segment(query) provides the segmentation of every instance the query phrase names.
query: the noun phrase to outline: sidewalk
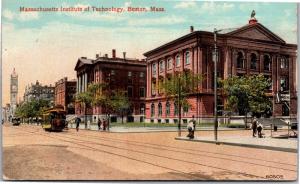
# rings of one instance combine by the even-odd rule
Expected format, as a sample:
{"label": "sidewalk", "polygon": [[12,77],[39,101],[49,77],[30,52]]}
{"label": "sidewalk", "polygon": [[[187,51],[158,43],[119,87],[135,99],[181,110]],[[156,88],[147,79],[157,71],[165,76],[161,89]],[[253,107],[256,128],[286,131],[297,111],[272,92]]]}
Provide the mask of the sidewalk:
{"label": "sidewalk", "polygon": [[190,139],[186,137],[176,137],[175,140],[186,141],[202,142],[207,143],[220,144],[236,146],[249,147],[261,149],[274,150],[278,151],[291,152],[297,153],[298,151],[298,138],[281,139],[268,137],[264,138],[236,136],[234,137],[219,137],[217,142],[214,139],[214,137],[195,137],[194,139]]}

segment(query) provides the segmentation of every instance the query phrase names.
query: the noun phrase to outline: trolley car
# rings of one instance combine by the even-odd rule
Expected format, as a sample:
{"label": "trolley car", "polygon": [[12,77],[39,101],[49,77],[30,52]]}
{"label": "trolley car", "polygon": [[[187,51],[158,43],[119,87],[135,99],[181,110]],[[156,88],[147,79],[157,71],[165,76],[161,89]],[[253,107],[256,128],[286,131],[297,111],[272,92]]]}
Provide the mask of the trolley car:
{"label": "trolley car", "polygon": [[54,107],[49,109],[48,109],[44,111],[43,115],[42,128],[46,131],[61,131],[65,128],[66,124],[66,113],[62,107]]}

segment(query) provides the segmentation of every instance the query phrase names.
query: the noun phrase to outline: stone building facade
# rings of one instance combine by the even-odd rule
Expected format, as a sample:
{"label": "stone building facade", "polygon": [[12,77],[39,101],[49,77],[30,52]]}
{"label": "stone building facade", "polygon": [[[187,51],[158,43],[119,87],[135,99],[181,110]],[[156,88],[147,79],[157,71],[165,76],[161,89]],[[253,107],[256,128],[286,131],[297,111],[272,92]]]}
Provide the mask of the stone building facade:
{"label": "stone building facade", "polygon": [[75,114],[75,105],[76,87],[76,81],[75,79],[70,81],[69,82],[67,77],[61,79],[55,83],[55,106],[59,105],[63,106],[67,114]]}
{"label": "stone building facade", "polygon": [[[77,72],[77,93],[85,92],[87,90],[88,84],[93,83],[104,83],[108,84],[111,90],[118,89],[126,91],[131,106],[125,117],[124,121],[131,122],[138,122],[143,121],[144,117],[145,108],[146,88],[146,61],[142,60],[126,58],[126,54],[127,53],[123,52],[123,57],[117,57],[115,48],[112,51],[112,57],[108,57],[106,53],[102,58],[97,54],[95,59],[88,59],[84,57],[79,58],[75,67],[75,71]],[[87,108],[87,113],[90,121],[96,121],[100,118],[106,117],[105,116],[104,112],[100,105],[97,107],[91,107]],[[75,114],[84,116],[84,105],[76,102],[75,109]],[[111,114],[111,122],[121,122],[121,117],[116,114]]]}
{"label": "stone building facade", "polygon": [[33,100],[39,100],[41,99],[46,100],[50,102],[50,104],[54,104],[54,85],[53,87],[50,83],[49,87],[48,85],[43,85],[38,81],[36,81],[36,83],[25,87],[24,97],[23,95],[24,102],[29,102]]}
{"label": "stone building facade", "polygon": [[[293,44],[289,44],[260,23],[253,17],[247,25],[227,32],[223,31],[218,32],[217,37],[218,56],[217,71],[218,77],[225,79],[231,76],[239,76],[246,75],[263,74],[266,78],[270,78],[272,82],[271,86],[267,94],[273,103],[272,116],[279,116],[296,115],[297,111],[296,82],[296,55],[297,45]],[[159,93],[155,86],[169,75],[177,71],[188,70],[196,74],[201,74],[205,76],[198,88],[198,93],[190,95],[188,100],[192,106],[189,109],[183,110],[182,117],[185,122],[193,116],[200,119],[211,118],[214,116],[214,64],[212,58],[214,47],[214,32],[196,31],[191,27],[190,33],[184,36],[149,51],[144,54],[147,58],[147,79],[146,122],[166,122],[172,123],[178,120],[178,112],[174,102],[166,100],[163,94]],[[277,103],[276,98],[277,92],[288,92],[290,95],[289,110],[285,104]],[[218,104],[223,104],[226,100],[225,96],[219,95]]]}

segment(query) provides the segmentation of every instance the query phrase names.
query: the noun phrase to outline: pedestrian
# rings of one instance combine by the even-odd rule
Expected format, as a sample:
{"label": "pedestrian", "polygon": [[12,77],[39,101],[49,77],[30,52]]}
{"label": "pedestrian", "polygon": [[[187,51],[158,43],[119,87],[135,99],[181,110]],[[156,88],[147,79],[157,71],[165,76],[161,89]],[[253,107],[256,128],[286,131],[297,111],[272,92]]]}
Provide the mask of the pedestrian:
{"label": "pedestrian", "polygon": [[79,127],[81,120],[78,116],[75,120],[76,126],[77,133],[79,131]]}
{"label": "pedestrian", "polygon": [[258,135],[259,138],[263,138],[262,133],[263,127],[261,123],[259,123],[257,127]]}
{"label": "pedestrian", "polygon": [[256,137],[257,127],[257,119],[255,116],[252,122],[253,138],[254,137]]}
{"label": "pedestrian", "polygon": [[196,126],[196,121],[194,119],[194,114],[192,117],[192,120],[190,120],[187,126],[188,130],[189,133],[188,133],[187,137],[191,138],[189,139],[194,139],[194,133]]}
{"label": "pedestrian", "polygon": [[106,131],[106,126],[107,124],[106,119],[103,119],[103,131]]}
{"label": "pedestrian", "polygon": [[100,132],[101,128],[102,123],[100,117],[98,120],[98,129]]}

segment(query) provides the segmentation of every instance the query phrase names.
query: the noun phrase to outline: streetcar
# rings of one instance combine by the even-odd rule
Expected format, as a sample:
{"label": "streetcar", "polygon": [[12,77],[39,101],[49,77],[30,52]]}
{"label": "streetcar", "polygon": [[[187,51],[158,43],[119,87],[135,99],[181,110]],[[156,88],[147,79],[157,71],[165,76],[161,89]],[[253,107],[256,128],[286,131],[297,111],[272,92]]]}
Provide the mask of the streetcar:
{"label": "streetcar", "polygon": [[66,113],[63,107],[57,106],[52,108],[51,108],[44,111],[42,119],[42,128],[46,131],[63,131],[63,130],[66,126]]}

